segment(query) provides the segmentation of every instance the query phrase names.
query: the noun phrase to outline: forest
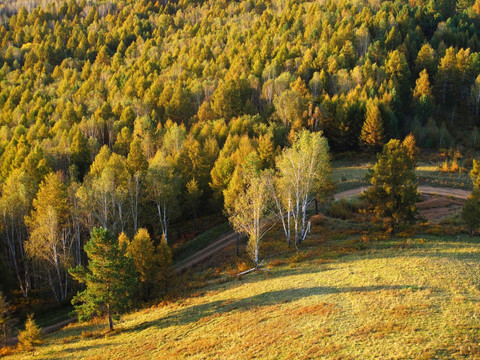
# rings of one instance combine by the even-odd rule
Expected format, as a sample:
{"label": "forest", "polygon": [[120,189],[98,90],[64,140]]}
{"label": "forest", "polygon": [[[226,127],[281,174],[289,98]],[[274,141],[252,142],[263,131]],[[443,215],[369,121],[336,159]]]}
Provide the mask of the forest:
{"label": "forest", "polygon": [[349,151],[374,153],[391,139],[402,139],[411,132],[420,148],[477,150],[480,97],[480,0],[381,1],[343,0],[334,1],[266,0],[181,0],[177,2],[137,0],[103,2],[79,1],[58,2],[17,0],[0,4],[0,290],[21,302],[47,289],[53,302],[65,303],[76,291],[67,269],[86,263],[84,248],[94,227],[102,227],[131,238],[145,229],[158,245],[162,236],[170,247],[181,239],[185,228],[201,228],[198,217],[221,216],[238,198],[241,171],[252,164],[258,170],[274,168],[275,160],[299,138],[304,129],[324,135],[333,154]]}

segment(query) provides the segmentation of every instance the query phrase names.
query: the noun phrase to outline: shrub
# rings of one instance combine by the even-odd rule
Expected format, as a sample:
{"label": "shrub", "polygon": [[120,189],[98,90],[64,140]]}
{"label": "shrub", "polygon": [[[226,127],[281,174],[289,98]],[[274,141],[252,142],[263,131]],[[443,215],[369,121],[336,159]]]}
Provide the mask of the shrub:
{"label": "shrub", "polygon": [[32,351],[33,355],[35,350],[36,346],[43,344],[43,337],[41,332],[38,326],[33,319],[33,314],[29,314],[27,318],[25,325],[25,330],[20,332],[18,336],[19,343],[20,343],[22,348],[27,351]]}
{"label": "shrub", "polygon": [[330,207],[328,211],[329,216],[336,218],[345,219],[351,218],[352,216],[352,212],[349,204],[347,200],[345,199],[341,199],[339,200],[331,203]]}

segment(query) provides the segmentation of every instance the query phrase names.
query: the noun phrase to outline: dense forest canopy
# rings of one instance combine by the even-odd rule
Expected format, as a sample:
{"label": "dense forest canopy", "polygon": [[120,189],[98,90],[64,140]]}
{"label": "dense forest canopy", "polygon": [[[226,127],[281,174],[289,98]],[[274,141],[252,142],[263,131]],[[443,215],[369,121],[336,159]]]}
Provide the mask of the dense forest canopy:
{"label": "dense forest canopy", "polygon": [[85,259],[82,249],[90,230],[97,225],[133,236],[140,227],[147,227],[156,239],[170,241],[168,229],[170,222],[217,211],[234,196],[238,170],[248,159],[261,169],[273,167],[281,148],[290,145],[301,128],[323,132],[332,150],[377,149],[389,139],[413,133],[421,147],[477,146],[477,124],[480,108],[480,0],[394,1],[328,0],[324,1],[276,0],[238,1],[212,0],[79,2],[59,2],[12,0],[0,4],[0,204],[2,256],[0,266],[7,266],[24,297],[38,284],[49,284],[57,299],[66,299],[69,287],[68,266],[79,264]]}

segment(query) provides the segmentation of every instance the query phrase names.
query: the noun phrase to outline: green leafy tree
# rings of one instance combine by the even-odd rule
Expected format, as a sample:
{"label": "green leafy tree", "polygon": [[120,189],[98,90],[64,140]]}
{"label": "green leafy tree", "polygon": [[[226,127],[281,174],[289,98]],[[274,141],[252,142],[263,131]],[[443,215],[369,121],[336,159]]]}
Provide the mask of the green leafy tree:
{"label": "green leafy tree", "polygon": [[134,139],[130,145],[130,150],[127,159],[127,165],[131,175],[129,183],[129,196],[131,212],[133,220],[133,229],[136,233],[138,226],[138,221],[142,196],[144,192],[145,182],[145,178],[148,167],[148,163],[141,147],[141,143],[138,139]]}
{"label": "green leafy tree", "polygon": [[185,200],[187,209],[192,216],[194,222],[194,226],[196,226],[196,220],[198,215],[198,211],[201,203],[201,198],[203,194],[203,190],[199,188],[197,180],[194,178],[186,184],[186,198]]}
{"label": "green leafy tree", "polygon": [[380,219],[384,219],[384,223],[387,228],[392,231],[401,223],[414,221],[416,212],[417,190],[417,184],[415,172],[415,161],[410,157],[408,148],[398,140],[392,139],[384,146],[382,153],[377,155],[377,162],[372,170],[367,175],[372,185],[362,196],[367,199],[375,215]]}
{"label": "green leafy tree", "polygon": [[87,320],[95,316],[107,315],[109,330],[113,331],[113,315],[127,311],[131,306],[137,283],[134,261],[126,255],[126,243],[120,245],[118,240],[109,230],[101,228],[93,228],[91,238],[84,247],[88,260],[87,268],[78,266],[69,270],[74,279],[85,285],[86,289],[75,296],[72,301],[81,321]]}

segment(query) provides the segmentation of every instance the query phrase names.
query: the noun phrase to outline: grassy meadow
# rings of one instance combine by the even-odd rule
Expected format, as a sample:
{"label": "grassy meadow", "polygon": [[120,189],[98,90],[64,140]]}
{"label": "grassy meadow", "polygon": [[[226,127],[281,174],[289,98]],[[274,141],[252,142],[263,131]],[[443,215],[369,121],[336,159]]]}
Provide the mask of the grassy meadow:
{"label": "grassy meadow", "polygon": [[[287,253],[267,258],[267,270],[240,278],[219,277],[215,283],[198,289],[190,297],[131,313],[120,318],[115,333],[105,334],[105,321],[72,325],[60,332],[48,336],[46,344],[37,349],[34,357],[44,359],[186,358],[197,359],[213,358],[230,359],[262,358],[266,359],[313,358],[346,359],[369,358],[395,359],[480,358],[480,245],[466,236],[452,237],[430,235],[388,240],[359,240],[354,236],[347,240],[321,239],[318,232],[316,242],[312,239],[300,253]],[[6,359],[31,359],[31,353],[19,353]]]}
{"label": "grassy meadow", "polygon": [[[442,161],[436,161],[434,162],[419,162],[416,168],[416,172],[418,181],[421,185],[427,185],[439,187],[448,187],[466,189],[471,189],[472,185],[470,177],[467,170],[463,169],[460,171],[448,172],[442,171]],[[332,176],[337,185],[337,192],[349,190],[370,184],[365,179],[368,169],[373,167],[374,162],[368,162],[362,163],[346,161],[338,161],[333,163],[332,170]]]}
{"label": "grassy meadow", "polygon": [[[312,217],[312,232],[298,252],[284,243],[281,230],[277,227],[262,244],[263,271],[249,274],[239,278],[234,275],[252,266],[246,256],[237,258],[233,247],[226,249],[185,275],[182,283],[185,293],[175,299],[131,312],[116,320],[116,331],[108,333],[105,319],[98,319],[86,324],[73,324],[61,331],[47,336],[44,344],[35,350],[35,359],[250,359],[321,359],[435,359],[442,358],[467,359],[480,358],[480,241],[462,234],[458,213],[453,212],[438,224],[420,223],[391,238],[385,235],[379,223],[372,222],[370,216],[356,212],[360,202],[354,198],[325,207],[327,216]],[[335,162],[333,174],[339,185],[337,192],[365,185],[364,176],[371,164],[354,165],[347,162]],[[445,181],[452,186],[468,179],[468,174],[443,174],[439,167],[421,163],[417,169],[420,181]],[[201,247],[212,241],[226,225],[222,224],[191,241]],[[27,352],[3,350],[7,359],[32,359],[32,354]],[[176,261],[182,261],[190,253],[179,247]],[[438,186],[450,186],[442,183],[429,183]]]}

